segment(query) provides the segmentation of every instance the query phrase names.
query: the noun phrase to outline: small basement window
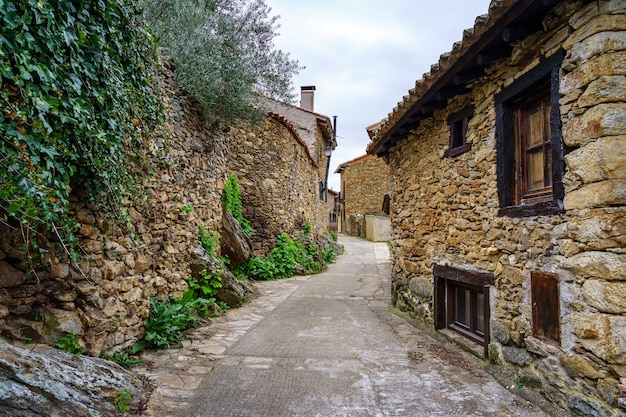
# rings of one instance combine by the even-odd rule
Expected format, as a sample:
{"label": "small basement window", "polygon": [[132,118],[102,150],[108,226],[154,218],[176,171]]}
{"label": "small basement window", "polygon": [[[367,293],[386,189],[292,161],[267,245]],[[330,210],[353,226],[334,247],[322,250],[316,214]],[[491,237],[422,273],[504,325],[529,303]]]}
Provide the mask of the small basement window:
{"label": "small basement window", "polygon": [[495,282],[493,274],[484,272],[471,271],[445,266],[435,265],[433,270],[435,290],[434,303],[435,329],[450,329],[483,346],[486,356],[488,353],[490,311],[489,300],[489,289]]}
{"label": "small basement window", "polygon": [[467,133],[468,123],[473,114],[473,107],[469,107],[453,114],[448,118],[448,122],[450,130],[449,146],[443,155],[446,157],[453,157],[469,151],[471,148],[471,143],[467,143]]}

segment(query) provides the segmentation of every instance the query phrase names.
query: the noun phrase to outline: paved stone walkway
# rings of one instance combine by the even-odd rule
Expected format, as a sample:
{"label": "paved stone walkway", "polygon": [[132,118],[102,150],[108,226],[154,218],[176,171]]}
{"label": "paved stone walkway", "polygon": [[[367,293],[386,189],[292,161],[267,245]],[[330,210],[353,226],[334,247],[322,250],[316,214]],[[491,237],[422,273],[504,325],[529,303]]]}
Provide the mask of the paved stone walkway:
{"label": "paved stone walkway", "polygon": [[145,364],[135,370],[151,379],[156,386],[145,415],[162,417],[265,416],[271,417],[318,416],[545,416],[542,411],[506,390],[479,367],[473,357],[451,345],[438,342],[389,312],[389,256],[386,244],[341,236],[339,241],[346,246],[346,253],[321,274],[255,284],[262,295],[240,308],[233,309],[203,327],[189,333],[193,340],[180,349],[145,352],[142,357]]}

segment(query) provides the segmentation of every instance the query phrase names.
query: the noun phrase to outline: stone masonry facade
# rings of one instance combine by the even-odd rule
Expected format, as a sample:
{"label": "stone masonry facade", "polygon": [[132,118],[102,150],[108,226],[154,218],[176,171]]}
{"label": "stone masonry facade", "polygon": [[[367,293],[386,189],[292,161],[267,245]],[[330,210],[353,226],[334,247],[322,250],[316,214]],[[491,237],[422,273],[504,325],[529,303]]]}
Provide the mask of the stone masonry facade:
{"label": "stone masonry facade", "polygon": [[315,140],[312,146],[307,146],[289,120],[280,115],[274,113],[265,120],[261,127],[241,129],[233,128],[228,143],[229,151],[238,157],[229,159],[229,170],[238,177],[242,198],[244,216],[250,220],[255,233],[251,236],[256,256],[265,256],[273,249],[277,235],[283,232],[292,235],[301,230],[308,221],[314,234],[326,233],[328,226],[327,204],[319,198],[319,183],[325,179],[326,157],[322,151],[325,140],[319,130],[315,129]]}
{"label": "stone masonry facade", "polygon": [[339,165],[335,172],[341,174],[340,215],[341,232],[353,236],[365,235],[364,216],[368,214],[383,214],[382,210],[384,197],[390,190],[389,167],[384,160],[371,155],[364,155]]}
{"label": "stone masonry facade", "polygon": [[[392,288],[394,304],[432,329],[436,327],[435,283],[434,270],[448,268],[493,276],[493,283],[489,286],[488,359],[511,369],[525,386],[535,388],[568,415],[612,416],[621,414],[616,407],[618,379],[626,375],[626,3],[619,0],[559,2],[544,16],[539,30],[514,43],[510,54],[490,65],[465,94],[456,95],[388,151],[392,182],[391,208],[392,240]],[[562,210],[550,215],[513,216],[499,215],[496,96],[560,49],[564,55],[558,71],[559,106],[564,158]],[[557,278],[558,306],[556,341],[533,334],[533,301],[531,275],[544,272]],[[472,149],[455,157],[444,155],[450,144],[450,116],[470,106],[474,109],[467,126],[467,140]],[[467,338],[460,343],[473,344]]]}

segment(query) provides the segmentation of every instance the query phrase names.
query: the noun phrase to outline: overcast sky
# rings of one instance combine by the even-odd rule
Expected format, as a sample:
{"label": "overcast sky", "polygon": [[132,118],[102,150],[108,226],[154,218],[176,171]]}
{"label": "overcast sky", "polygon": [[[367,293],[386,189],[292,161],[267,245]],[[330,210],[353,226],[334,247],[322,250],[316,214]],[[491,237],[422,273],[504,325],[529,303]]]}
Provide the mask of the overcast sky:
{"label": "overcast sky", "polygon": [[461,40],[464,29],[473,27],[476,16],[487,13],[490,0],[266,0],[272,16],[279,15],[279,36],[275,38],[276,48],[287,52],[305,68],[293,79],[298,96],[301,86],[315,85],[315,111],[330,117],[337,115],[338,147],[332,155],[329,187],[339,191],[339,175],[332,174],[339,164],[363,155],[370,140],[364,128],[385,118],[432,65],[438,61],[440,55],[451,50],[453,43]]}

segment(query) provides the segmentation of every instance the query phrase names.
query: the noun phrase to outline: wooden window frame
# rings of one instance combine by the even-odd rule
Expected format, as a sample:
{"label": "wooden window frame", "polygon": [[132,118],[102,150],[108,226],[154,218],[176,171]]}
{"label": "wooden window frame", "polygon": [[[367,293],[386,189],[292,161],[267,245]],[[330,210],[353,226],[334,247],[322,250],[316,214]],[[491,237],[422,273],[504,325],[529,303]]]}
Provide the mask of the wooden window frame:
{"label": "wooden window frame", "polygon": [[[554,214],[563,212],[564,187],[562,180],[564,169],[560,111],[559,106],[560,95],[558,91],[560,75],[560,68],[564,54],[562,50],[547,58],[543,59],[537,66],[523,75],[510,86],[495,97],[496,113],[497,184],[500,208],[498,215],[502,216],[519,217]],[[515,138],[515,103],[526,96],[544,80],[548,79],[550,103],[550,147],[552,186],[547,198],[527,199],[521,198],[518,156],[519,156],[519,147]]]}
{"label": "wooden window frame", "polygon": [[[539,104],[542,109],[542,117],[545,117],[544,103],[550,100],[550,83],[548,77],[542,81],[538,82],[530,91],[521,98],[513,103],[514,121],[514,134],[516,145],[515,154],[518,183],[516,189],[515,204],[532,204],[552,200],[552,172],[548,171],[546,161],[551,165],[551,146],[549,126],[549,120],[542,120],[542,140],[540,145],[536,144],[529,149],[536,152],[539,148],[543,156],[543,171],[544,186],[539,189],[531,190],[528,184],[529,180],[528,170],[529,160],[528,161],[529,147],[526,140],[528,135],[526,123],[528,119],[528,107]],[[550,181],[549,185],[544,184],[547,177]],[[548,122],[547,128],[544,124]]]}
{"label": "wooden window frame", "polygon": [[[485,356],[488,356],[488,347],[490,340],[490,305],[489,301],[490,287],[495,284],[495,279],[492,273],[465,270],[448,266],[434,265],[433,269],[434,281],[434,321],[435,329],[450,329],[483,346]],[[456,302],[456,288],[470,289],[470,324],[469,328],[456,322]],[[476,296],[479,292],[483,294],[483,333],[476,331],[478,314],[476,306]]]}
{"label": "wooden window frame", "polygon": [[454,157],[464,153],[470,150],[473,144],[467,142],[467,131],[469,119],[473,116],[474,107],[468,107],[449,116],[447,121],[450,129],[450,133],[448,149],[444,153],[444,157]]}

